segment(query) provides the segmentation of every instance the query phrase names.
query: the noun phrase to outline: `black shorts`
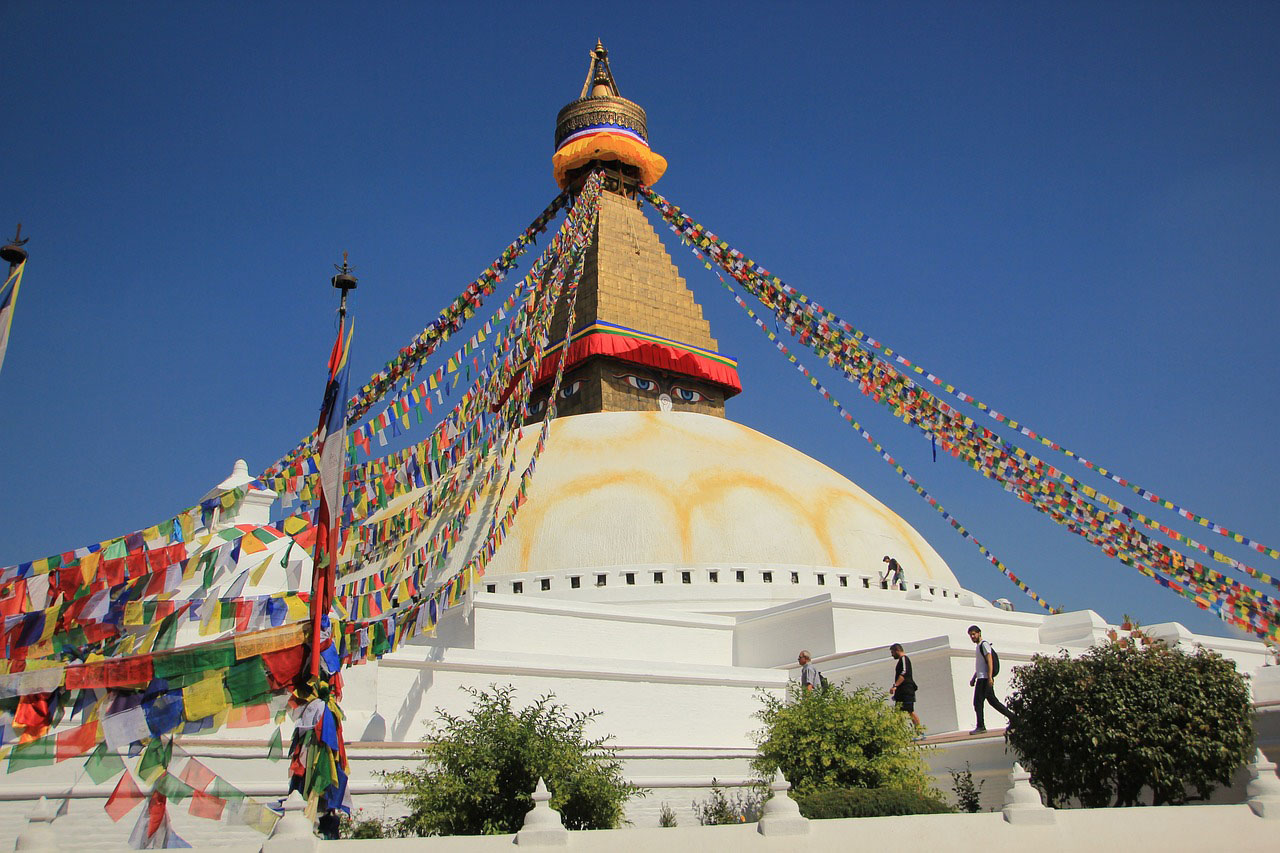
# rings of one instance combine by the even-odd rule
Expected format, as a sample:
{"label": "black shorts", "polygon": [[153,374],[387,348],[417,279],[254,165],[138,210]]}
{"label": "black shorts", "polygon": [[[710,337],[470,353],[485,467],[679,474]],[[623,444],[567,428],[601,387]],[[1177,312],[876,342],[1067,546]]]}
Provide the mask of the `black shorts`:
{"label": "black shorts", "polygon": [[911,701],[901,700],[895,699],[895,703],[900,711],[907,712],[914,712],[914,696]]}

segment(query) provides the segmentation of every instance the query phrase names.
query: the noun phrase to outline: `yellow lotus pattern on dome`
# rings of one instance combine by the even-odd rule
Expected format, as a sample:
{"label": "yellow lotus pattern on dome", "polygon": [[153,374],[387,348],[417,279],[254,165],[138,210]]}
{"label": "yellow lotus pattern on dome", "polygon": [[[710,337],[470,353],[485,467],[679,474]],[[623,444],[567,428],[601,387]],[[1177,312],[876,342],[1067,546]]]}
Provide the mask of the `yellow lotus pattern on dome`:
{"label": "yellow lotus pattern on dome", "polygon": [[[882,555],[892,554],[902,563],[910,578],[958,588],[959,584],[945,562],[910,525],[850,480],[791,447],[747,427],[719,417],[678,411],[598,413],[555,419],[525,504],[485,576],[636,565],[785,565],[831,567],[866,573],[883,570]],[[496,502],[490,492],[468,524],[455,552],[463,559],[488,528],[486,508],[505,505],[510,495]],[[517,445],[517,466],[527,459],[538,437],[530,434]],[[462,566],[447,566],[442,577]]]}

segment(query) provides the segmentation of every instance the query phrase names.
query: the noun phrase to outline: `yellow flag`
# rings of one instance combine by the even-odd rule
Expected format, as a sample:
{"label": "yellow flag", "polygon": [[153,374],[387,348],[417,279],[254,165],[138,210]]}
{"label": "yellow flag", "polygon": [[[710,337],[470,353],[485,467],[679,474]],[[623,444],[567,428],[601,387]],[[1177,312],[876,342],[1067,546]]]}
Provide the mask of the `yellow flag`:
{"label": "yellow flag", "polygon": [[126,604],[124,614],[124,624],[130,626],[136,626],[144,624],[143,602],[139,601],[131,601]]}
{"label": "yellow flag", "polygon": [[293,516],[284,520],[282,526],[283,530],[286,534],[293,535],[306,529],[309,524],[305,519],[297,516]]}
{"label": "yellow flag", "polygon": [[183,688],[184,714],[188,720],[196,720],[213,715],[226,708],[228,704],[221,669],[208,674],[202,679]]}
{"label": "yellow flag", "polygon": [[[250,570],[249,581],[250,585],[255,586],[260,583],[267,567],[274,562],[274,555],[268,555],[259,565]],[[244,537],[247,540],[253,537]]]}
{"label": "yellow flag", "polygon": [[101,552],[94,552],[84,556],[80,560],[80,567],[82,574],[84,584],[89,584],[96,575],[101,558]]}

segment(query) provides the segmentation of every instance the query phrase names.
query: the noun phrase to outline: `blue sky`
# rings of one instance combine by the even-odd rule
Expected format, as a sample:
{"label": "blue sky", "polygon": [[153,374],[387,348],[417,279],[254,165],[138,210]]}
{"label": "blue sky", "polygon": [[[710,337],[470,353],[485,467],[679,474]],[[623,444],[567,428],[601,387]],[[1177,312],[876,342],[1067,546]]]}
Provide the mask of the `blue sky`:
{"label": "blue sky", "polygon": [[[2,3],[7,37],[0,100],[0,237],[22,220],[32,254],[0,383],[0,565],[37,557],[147,526],[194,502],[243,456],[259,471],[314,425],[333,326],[332,264],[347,249],[357,270],[355,376],[368,377],[415,335],[555,195],[549,164],[555,111],[577,94],[597,35],[605,40],[622,93],[648,108],[651,143],[671,164],[657,190],[783,278],[934,372],[1055,439],[1171,499],[1273,546],[1280,546],[1276,390],[1279,386],[1280,62],[1274,47],[1280,12],[1276,4],[644,4],[622,8],[493,3],[477,13],[452,4]],[[846,387],[830,387],[941,501],[1048,600],[1223,634],[1226,627],[1069,534],[953,461],[931,462],[928,444]],[[765,343],[698,263],[669,243],[725,352],[740,358],[745,392],[729,404],[729,416],[790,443],[859,482],[925,533],[969,588],[1034,608],[913,494]]]}

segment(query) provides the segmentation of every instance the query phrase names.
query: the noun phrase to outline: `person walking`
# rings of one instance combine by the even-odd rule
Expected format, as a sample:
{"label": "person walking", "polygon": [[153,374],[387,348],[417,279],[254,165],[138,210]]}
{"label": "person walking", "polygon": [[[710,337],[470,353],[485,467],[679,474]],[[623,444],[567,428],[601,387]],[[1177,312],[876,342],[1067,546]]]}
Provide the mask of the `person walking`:
{"label": "person walking", "polygon": [[895,643],[890,646],[891,655],[896,661],[894,682],[889,691],[890,695],[900,711],[908,713],[917,728],[923,727],[914,709],[917,685],[913,678],[911,661],[905,653],[900,643]]}
{"label": "person walking", "polygon": [[798,662],[801,667],[800,679],[803,691],[811,691],[817,689],[820,685],[820,677],[816,667],[812,666],[810,654],[808,650],[801,650],[798,655]]}
{"label": "person walking", "polygon": [[983,640],[980,627],[972,624],[968,629],[968,634],[972,642],[977,646],[976,653],[975,673],[969,683],[975,688],[973,701],[976,717],[976,727],[969,734],[979,734],[986,731],[984,719],[984,707],[987,702],[1008,719],[1014,718],[1012,712],[996,698],[993,686],[994,670],[994,654],[990,643]]}

